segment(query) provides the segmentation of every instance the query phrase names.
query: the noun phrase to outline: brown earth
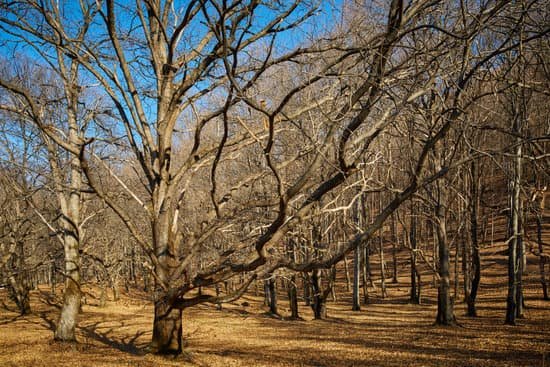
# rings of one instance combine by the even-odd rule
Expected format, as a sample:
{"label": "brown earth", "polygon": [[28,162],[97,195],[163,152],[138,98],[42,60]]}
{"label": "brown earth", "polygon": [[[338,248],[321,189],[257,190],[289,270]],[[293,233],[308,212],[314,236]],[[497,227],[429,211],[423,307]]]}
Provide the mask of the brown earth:
{"label": "brown earth", "polygon": [[[550,301],[542,301],[538,272],[538,259],[530,254],[525,284],[526,307],[524,319],[520,319],[517,326],[504,326],[506,283],[506,258],[503,254],[503,245],[483,250],[482,283],[478,300],[479,318],[465,318],[465,305],[461,302],[455,306],[460,327],[433,327],[436,309],[435,292],[430,274],[425,276],[423,305],[407,304],[407,274],[403,272],[399,284],[389,284],[389,297],[381,300],[373,292],[372,301],[359,312],[350,311],[349,296],[342,284],[340,301],[328,304],[329,320],[313,320],[309,308],[300,303],[300,310],[305,321],[291,321],[267,316],[260,298],[249,295],[219,311],[214,306],[202,305],[186,311],[184,317],[186,347],[184,355],[173,359],[146,354],[146,347],[151,337],[152,307],[145,295],[136,291],[124,294],[119,302],[109,302],[105,308],[96,307],[97,301],[92,299],[83,308],[78,331],[79,343],[67,345],[54,342],[52,331],[58,312],[58,299],[50,299],[46,288],[32,292],[33,314],[19,317],[7,299],[5,290],[0,290],[0,300],[4,301],[0,311],[0,366],[298,366],[550,366]],[[287,301],[280,298],[281,314],[288,316]]]}

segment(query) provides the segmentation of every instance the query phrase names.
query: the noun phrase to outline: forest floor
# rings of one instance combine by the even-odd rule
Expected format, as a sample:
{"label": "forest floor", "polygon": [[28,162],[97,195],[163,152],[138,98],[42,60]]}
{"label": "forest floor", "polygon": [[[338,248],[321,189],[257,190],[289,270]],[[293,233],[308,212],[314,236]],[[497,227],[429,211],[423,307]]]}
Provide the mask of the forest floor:
{"label": "forest floor", "polygon": [[[525,318],[519,319],[517,326],[504,326],[506,286],[506,260],[502,246],[485,248],[482,259],[482,282],[478,300],[479,318],[465,317],[465,303],[457,302],[455,311],[460,327],[438,327],[433,325],[436,312],[436,291],[432,283],[432,276],[425,275],[422,305],[409,304],[407,277],[404,271],[399,284],[388,284],[389,297],[382,299],[371,289],[371,302],[358,312],[350,311],[349,295],[346,291],[337,302],[329,302],[328,320],[312,320],[311,310],[300,302],[300,308],[304,321],[293,321],[268,316],[260,298],[248,295],[218,311],[214,306],[203,305],[184,311],[185,354],[175,359],[146,354],[145,350],[151,338],[152,306],[145,294],[135,291],[124,293],[119,301],[109,303],[101,309],[93,299],[84,305],[78,329],[78,344],[67,345],[54,342],[52,332],[59,310],[59,297],[50,300],[48,288],[32,292],[32,315],[19,316],[7,299],[5,289],[0,291],[0,366],[271,366],[544,366],[550,366],[550,301],[542,301],[538,270],[538,259],[531,254],[525,282]],[[288,315],[287,302],[282,296],[279,301],[281,315]]]}

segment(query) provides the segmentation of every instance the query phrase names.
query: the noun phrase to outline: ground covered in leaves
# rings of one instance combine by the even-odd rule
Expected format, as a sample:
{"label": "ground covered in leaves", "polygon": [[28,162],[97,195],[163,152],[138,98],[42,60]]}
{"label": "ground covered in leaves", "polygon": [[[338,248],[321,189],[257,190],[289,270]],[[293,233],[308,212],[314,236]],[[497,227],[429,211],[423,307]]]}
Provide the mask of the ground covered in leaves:
{"label": "ground covered in leaves", "polygon": [[[268,316],[260,298],[249,295],[218,311],[214,306],[202,305],[186,311],[184,317],[186,347],[184,355],[176,358],[167,358],[146,354],[146,347],[151,338],[152,306],[145,294],[135,291],[126,292],[118,302],[110,302],[102,309],[91,299],[83,308],[78,331],[79,344],[67,345],[53,342],[52,329],[58,314],[58,297],[52,298],[46,288],[32,292],[33,314],[19,317],[7,299],[5,290],[0,290],[3,305],[0,309],[0,366],[298,366],[550,366],[550,301],[542,301],[538,272],[538,259],[529,257],[529,268],[525,287],[526,301],[525,318],[518,320],[518,326],[503,325],[505,306],[505,259],[500,247],[487,250],[483,258],[483,278],[478,301],[479,318],[465,318],[465,303],[457,302],[456,313],[460,326],[451,328],[432,326],[436,311],[435,290],[430,277],[426,277],[425,292],[422,305],[407,304],[407,274],[403,273],[399,284],[389,284],[389,297],[381,300],[374,292],[370,303],[357,312],[350,311],[349,297],[343,295],[338,302],[329,302],[328,320],[312,320],[310,309],[300,303],[303,321],[292,321]],[[287,303],[283,297],[280,302],[282,316],[288,315]]]}

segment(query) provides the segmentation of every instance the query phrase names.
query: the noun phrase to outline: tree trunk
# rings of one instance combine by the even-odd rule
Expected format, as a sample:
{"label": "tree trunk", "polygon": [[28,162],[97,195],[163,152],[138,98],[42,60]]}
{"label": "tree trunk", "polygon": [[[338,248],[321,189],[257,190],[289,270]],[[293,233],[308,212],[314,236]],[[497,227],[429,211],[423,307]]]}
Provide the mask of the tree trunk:
{"label": "tree trunk", "polygon": [[469,293],[468,293],[466,298],[467,308],[467,316],[472,317],[477,317],[476,303],[476,299],[480,281],[481,269],[478,235],[478,219],[479,197],[479,179],[477,167],[477,163],[475,161],[471,163],[471,172],[472,178],[470,190],[471,190],[470,207],[470,243],[471,251],[470,274],[472,275]]}
{"label": "tree trunk", "polygon": [[50,271],[51,272],[50,279],[51,294],[52,296],[55,295],[56,285],[56,268],[55,263],[56,262],[52,261]]}
{"label": "tree trunk", "polygon": [[308,274],[304,272],[302,278],[303,290],[304,304],[308,307],[311,303],[311,291],[310,278]]}
{"label": "tree trunk", "polygon": [[438,269],[440,280],[438,290],[438,307],[436,320],[436,324],[441,325],[455,325],[455,320],[453,308],[453,302],[450,295],[450,253],[447,241],[445,213],[444,207],[442,205],[438,205],[436,209],[437,224],[436,229],[438,242],[439,262],[439,269]]}
{"label": "tree trunk", "polygon": [[25,280],[21,279],[23,277],[19,274],[15,275],[10,275],[8,279],[9,283],[8,282],[10,296],[16,304],[19,311],[21,315],[25,315],[30,314],[31,310],[29,298],[29,290]]}
{"label": "tree trunk", "polygon": [[289,302],[291,313],[291,319],[295,320],[300,319],[299,314],[298,302],[297,291],[296,280],[296,276],[294,273],[288,283],[288,292]]}
{"label": "tree trunk", "polygon": [[360,287],[361,253],[361,246],[357,246],[354,250],[353,277],[353,286],[352,299],[353,303],[352,308],[353,311],[360,311],[360,298],[359,293]]}
{"label": "tree trunk", "polygon": [[[459,278],[459,268],[458,263],[459,265],[460,251],[461,247],[458,241],[455,245],[454,267],[454,279],[453,286],[454,284],[453,293],[453,299],[458,299]],[[459,236],[458,233],[457,236]]]}
{"label": "tree trunk", "polygon": [[380,264],[381,286],[381,297],[384,299],[387,295],[385,277],[385,264],[384,255],[383,242],[382,233],[380,233],[379,240],[379,256]]}
{"label": "tree trunk", "polygon": [[102,308],[106,306],[107,295],[106,288],[105,284],[102,284],[101,287],[99,303],[99,307]]}
{"label": "tree trunk", "polygon": [[[54,334],[54,339],[59,341],[68,342],[76,342],[75,330],[77,323],[77,316],[81,310],[80,267],[80,238],[79,236],[80,230],[81,190],[82,182],[81,160],[77,157],[73,156],[70,161],[70,191],[67,199],[64,193],[64,189],[60,177],[62,177],[54,153],[52,159],[50,159],[50,165],[53,171],[57,172],[56,189],[58,192],[58,198],[63,216],[62,220],[65,268],[64,275],[64,298],[59,319]],[[69,120],[70,124],[69,135],[70,142],[78,142],[80,138],[78,128],[76,124],[76,118],[69,107]]]}
{"label": "tree trunk", "polygon": [[[523,277],[525,253],[524,245],[522,235],[517,238],[517,279],[516,302],[516,318],[524,318],[523,309],[524,302],[523,291]],[[520,229],[522,226],[522,221],[520,216]]]}
{"label": "tree trunk", "polygon": [[[385,266],[383,236],[383,228],[380,228],[378,232],[379,232],[379,257],[380,265],[381,287],[381,296],[383,300],[387,296],[386,283]],[[381,193],[378,197],[378,206],[380,213],[383,209],[382,197]]]}
{"label": "tree trunk", "polygon": [[151,352],[158,354],[168,354],[177,355],[181,353],[183,344],[182,335],[182,310],[172,308],[163,300],[155,302],[154,314],[155,313],[153,328],[153,333],[151,347]]}
{"label": "tree trunk", "polygon": [[411,203],[411,219],[409,239],[410,243],[411,251],[410,262],[411,260],[411,270],[410,277],[411,281],[410,296],[410,302],[417,304],[421,303],[420,302],[419,295],[419,291],[417,288],[417,277],[416,264],[417,234],[416,229],[417,225],[416,214],[414,208],[414,203]]}
{"label": "tree trunk", "polygon": [[17,306],[21,315],[29,314],[31,311],[29,296],[29,285],[26,278],[25,267],[24,247],[22,242],[14,242],[12,246],[14,246],[13,252],[10,257],[11,258],[8,262],[13,263],[7,268],[12,270],[8,278],[8,288],[10,296]]}
{"label": "tree trunk", "polygon": [[268,281],[269,304],[270,313],[273,315],[278,315],[277,299],[276,286],[276,280],[274,275],[272,275]]}
{"label": "tree trunk", "polygon": [[351,287],[351,281],[349,271],[349,267],[347,257],[348,256],[344,255],[344,264],[346,280],[346,288],[347,292],[350,292],[352,290]]}
{"label": "tree trunk", "polygon": [[541,213],[537,213],[536,217],[537,229],[537,240],[539,252],[539,264],[540,278],[544,300],[549,300],[548,287],[548,283],[546,277],[545,269],[546,261],[546,257],[544,252],[542,236],[542,209]]}
{"label": "tree trunk", "polygon": [[[218,283],[216,283],[215,286],[216,297],[219,297],[221,292],[220,288],[220,284]],[[216,306],[217,310],[221,311],[223,307],[222,304],[223,303],[216,303],[218,304]],[[264,283],[265,285],[265,282]]]}
{"label": "tree trunk", "polygon": [[[513,167],[513,177],[510,183],[510,199],[509,222],[508,259],[508,286],[507,305],[505,323],[511,325],[515,325],[516,318],[521,311],[518,301],[522,302],[521,289],[519,286],[520,278],[520,273],[522,266],[522,254],[517,252],[522,248],[521,233],[521,194],[522,152],[521,139],[516,147],[516,158]],[[515,121],[514,131],[519,132],[519,121]]]}
{"label": "tree trunk", "polygon": [[321,277],[321,270],[317,269],[312,271],[311,280],[312,287],[313,293],[313,302],[311,306],[313,310],[315,320],[316,319],[325,319],[327,315],[326,314],[326,296],[322,290]]}
{"label": "tree trunk", "polygon": [[80,263],[78,247],[78,241],[70,233],[65,239],[65,278],[64,299],[60,315],[54,335],[54,339],[59,341],[70,342],[76,341],[75,330],[77,323],[77,317],[79,313],[81,305],[80,276],[79,267],[80,269]]}
{"label": "tree trunk", "polygon": [[370,256],[370,243],[365,243],[363,246],[363,261],[362,263],[363,267],[362,271],[363,279],[363,296],[364,294],[363,300],[364,304],[369,304],[369,294],[368,287],[369,281],[374,289],[374,284],[371,277]]}
{"label": "tree trunk", "polygon": [[393,269],[392,283],[398,283],[398,274],[397,253],[398,241],[399,241],[397,233],[397,227],[396,222],[395,213],[392,213],[391,218],[391,225],[392,247],[392,257]]}

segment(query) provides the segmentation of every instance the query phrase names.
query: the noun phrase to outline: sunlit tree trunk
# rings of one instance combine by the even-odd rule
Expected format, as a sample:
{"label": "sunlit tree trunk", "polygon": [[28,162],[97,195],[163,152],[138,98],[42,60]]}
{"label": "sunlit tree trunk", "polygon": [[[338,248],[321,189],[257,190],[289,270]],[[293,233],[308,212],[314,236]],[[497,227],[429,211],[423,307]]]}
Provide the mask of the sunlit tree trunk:
{"label": "sunlit tree trunk", "polygon": [[[77,156],[73,155],[70,161],[70,190],[67,201],[63,196],[62,183],[58,181],[57,186],[58,194],[61,205],[63,233],[64,252],[65,260],[63,304],[54,335],[54,339],[60,341],[76,341],[75,331],[79,312],[81,308],[80,265],[80,222],[82,175],[81,162]],[[74,111],[69,113],[69,120],[72,125],[69,132],[69,138],[71,142],[79,142],[80,137],[76,123],[76,115]],[[60,172],[59,167],[52,161],[56,158],[52,156],[50,164],[54,171]]]}
{"label": "sunlit tree trunk", "polygon": [[443,325],[455,325],[455,320],[453,308],[453,303],[451,298],[450,281],[450,253],[447,238],[447,233],[445,215],[446,215],[444,206],[440,203],[436,208],[436,234],[438,242],[439,264],[438,270],[439,274],[438,301],[438,307],[437,311],[436,324]]}

